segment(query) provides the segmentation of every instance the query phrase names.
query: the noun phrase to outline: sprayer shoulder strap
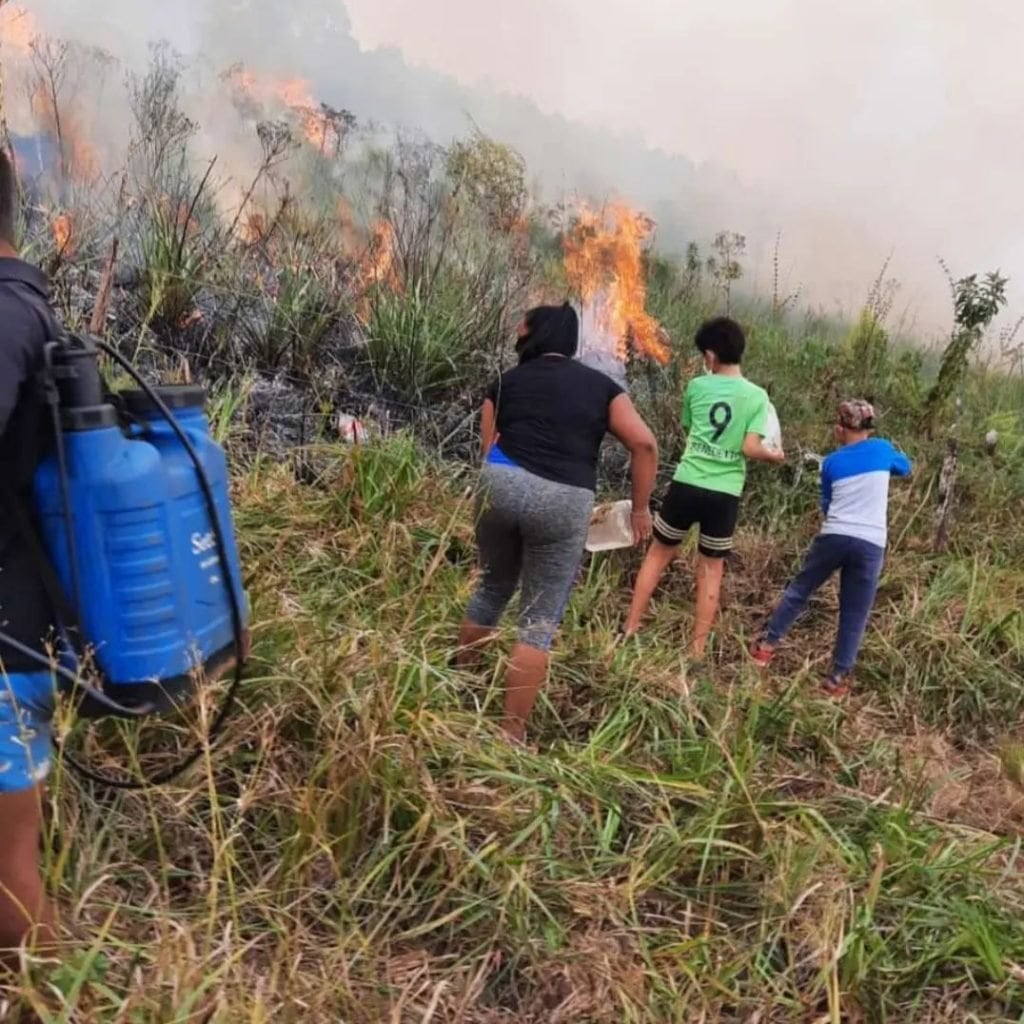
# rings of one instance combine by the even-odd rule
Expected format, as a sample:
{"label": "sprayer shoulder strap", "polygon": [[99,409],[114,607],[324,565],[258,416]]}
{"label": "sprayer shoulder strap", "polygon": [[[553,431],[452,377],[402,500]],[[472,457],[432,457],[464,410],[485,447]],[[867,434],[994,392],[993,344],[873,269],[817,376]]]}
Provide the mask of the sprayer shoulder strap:
{"label": "sprayer shoulder strap", "polygon": [[34,561],[53,611],[60,619],[59,625],[66,631],[72,630],[77,634],[81,634],[80,625],[77,612],[67,598],[52,562],[43,546],[28,510],[23,500],[9,489],[5,489],[2,494],[16,528]]}

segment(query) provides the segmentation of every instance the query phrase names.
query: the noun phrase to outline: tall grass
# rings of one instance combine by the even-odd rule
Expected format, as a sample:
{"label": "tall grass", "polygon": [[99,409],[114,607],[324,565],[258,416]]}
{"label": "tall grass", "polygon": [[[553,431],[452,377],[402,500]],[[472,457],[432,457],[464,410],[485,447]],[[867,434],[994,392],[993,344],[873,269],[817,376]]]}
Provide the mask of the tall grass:
{"label": "tall grass", "polygon": [[745,662],[741,649],[785,575],[798,543],[744,530],[710,667],[694,671],[680,658],[690,621],[692,577],[682,564],[673,574],[638,649],[616,650],[610,645],[634,556],[596,556],[584,568],[535,725],[538,753],[510,749],[497,735],[502,655],[480,677],[454,672],[447,664],[470,582],[471,508],[449,471],[402,438],[335,452],[317,486],[298,485],[287,466],[260,460],[236,478],[238,523],[256,610],[256,661],[229,735],[192,776],[164,790],[97,801],[64,771],[56,776],[47,872],[79,942],[58,972],[41,963],[15,987],[44,1020],[454,1022],[773,1020],[1005,1021],[1024,1016],[1024,911],[1016,830],[1024,819],[1024,802],[993,767],[995,735],[1017,711],[1024,640],[1019,627],[1021,573],[983,561],[933,566],[907,550],[894,553],[864,658],[863,694],[843,708],[817,698],[807,672],[823,656],[835,599],[828,593],[784,652],[778,676],[761,680]]}

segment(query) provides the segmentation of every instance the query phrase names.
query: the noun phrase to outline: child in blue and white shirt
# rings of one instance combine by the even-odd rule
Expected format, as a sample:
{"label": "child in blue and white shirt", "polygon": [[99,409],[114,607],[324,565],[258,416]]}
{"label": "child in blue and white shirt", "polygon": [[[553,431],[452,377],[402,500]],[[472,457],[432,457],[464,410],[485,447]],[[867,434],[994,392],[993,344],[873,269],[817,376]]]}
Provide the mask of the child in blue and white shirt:
{"label": "child in blue and white shirt", "polygon": [[855,399],[839,404],[835,435],[841,447],[823,461],[821,476],[822,509],[826,521],[807,555],[801,572],[788,586],[765,631],[751,652],[755,661],[764,668],[770,663],[775,649],[805,609],[811,597],[836,571],[840,571],[840,615],[832,670],[824,684],[826,692],[837,698],[848,693],[848,677],[856,661],[877,591],[887,544],[888,493],[891,476],[905,477],[911,475],[911,461],[887,440],[873,437],[875,415],[871,404]]}

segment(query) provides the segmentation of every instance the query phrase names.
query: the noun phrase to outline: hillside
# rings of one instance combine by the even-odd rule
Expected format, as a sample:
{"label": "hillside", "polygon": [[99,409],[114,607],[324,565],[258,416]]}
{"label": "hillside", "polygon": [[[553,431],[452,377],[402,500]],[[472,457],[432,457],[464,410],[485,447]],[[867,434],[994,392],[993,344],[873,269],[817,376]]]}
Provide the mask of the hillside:
{"label": "hillside", "polygon": [[[542,110],[529,97],[508,95],[482,85],[469,89],[447,76],[408,64],[396,50],[363,51],[352,36],[344,6],[331,0],[309,0],[298,7],[253,0],[225,5],[196,0],[179,4],[177,18],[164,19],[152,3],[147,3],[145,19],[132,18],[133,0],[108,5],[107,19],[99,22],[66,0],[41,0],[32,6],[42,31],[109,51],[126,69],[139,70],[145,63],[147,42],[160,30],[202,78],[188,111],[211,131],[214,122],[222,145],[228,135],[222,119],[212,117],[210,85],[223,70],[240,63],[257,75],[285,80],[304,79],[317,100],[356,112],[362,121],[387,126],[446,145],[476,127],[518,148],[528,163],[532,183],[550,200],[571,191],[601,199],[618,194],[652,212],[667,245],[680,246],[692,237],[706,238],[726,226],[743,230],[761,246],[769,246],[782,222],[792,224],[793,218],[767,209],[768,201],[723,167],[697,165],[681,156],[652,149],[641,137],[600,130]],[[90,127],[100,139],[120,137],[118,97],[108,84],[95,98],[87,96]],[[730,223],[721,222],[726,209],[732,213]]]}
{"label": "hillside", "polygon": [[795,637],[777,674],[761,680],[741,652],[796,560],[809,526],[793,507],[807,501],[813,483],[773,491],[762,481],[750,502],[711,665],[689,670],[679,655],[689,625],[692,578],[685,562],[675,572],[639,649],[616,652],[611,644],[634,556],[591,559],[575,596],[529,753],[512,750],[496,734],[499,660],[477,679],[447,668],[472,569],[470,515],[462,484],[400,437],[378,446],[325,452],[321,480],[298,486],[291,468],[262,459],[237,477],[237,515],[257,616],[256,658],[239,713],[207,766],[182,785],[98,803],[66,775],[56,785],[60,836],[49,871],[83,939],[83,953],[63,974],[72,1019],[151,1022],[297,1020],[484,1022],[758,1020],[1014,1021],[1024,1009],[1022,897],[1015,838],[1024,822],[1024,794],[1004,779],[997,754],[1020,710],[1022,657],[1020,550],[991,518],[977,542],[941,559],[913,550],[928,474],[898,498],[893,555],[863,661],[860,693],[843,707],[819,699],[814,688],[835,606],[828,592]]}
{"label": "hillside", "polygon": [[[63,118],[62,172],[36,183],[42,198],[21,210],[23,251],[50,273],[59,310],[72,328],[98,332],[154,379],[202,381],[209,389],[211,426],[232,457],[236,519],[255,622],[255,652],[236,715],[201,765],[173,785],[136,795],[94,790],[65,769],[54,775],[45,865],[71,941],[66,964],[37,964],[0,998],[24,997],[45,1022],[345,1021],[354,1024],[617,1024],[621,1022],[1011,1021],[1024,1019],[1024,890],[1020,870],[1024,685],[1024,389],[1014,335],[1003,336],[1006,371],[997,373],[974,358],[988,319],[975,298],[993,283],[957,276],[951,337],[964,358],[939,363],[893,341],[891,289],[883,276],[854,325],[807,311],[783,292],[741,299],[745,253],[727,233],[711,249],[655,250],[648,220],[636,209],[549,208],[529,198],[529,165],[512,149],[478,133],[449,144],[352,136],[339,112],[297,101],[263,102],[278,84],[240,75],[228,81],[259,158],[239,202],[193,153],[201,128],[181,112],[181,70],[159,53],[130,98],[132,145],[110,175],[96,174]],[[747,375],[768,388],[782,419],[788,466],[752,472],[710,659],[692,666],[681,657],[692,614],[691,551],[677,563],[638,644],[614,647],[638,552],[586,560],[526,751],[508,747],[496,730],[504,644],[479,677],[449,667],[474,568],[471,503],[479,396],[496,371],[510,363],[512,329],[532,301],[568,298],[607,313],[622,330],[593,330],[585,341],[606,355],[619,351],[633,398],[660,438],[664,479],[680,453],[680,392],[697,368],[691,338],[703,318],[728,309],[748,327]],[[825,590],[767,677],[755,673],[744,652],[817,527],[815,456],[827,450],[836,401],[851,394],[871,396],[885,431],[915,460],[914,479],[893,489],[890,558],[851,700],[824,702],[816,687],[830,644],[837,598]],[[65,722],[67,745],[106,772],[149,768],[210,723],[205,700],[182,721],[127,726]],[[604,495],[623,494],[623,459],[611,443],[601,464]],[[943,531],[938,520],[951,441],[959,454]],[[344,444],[356,414],[367,434]]]}

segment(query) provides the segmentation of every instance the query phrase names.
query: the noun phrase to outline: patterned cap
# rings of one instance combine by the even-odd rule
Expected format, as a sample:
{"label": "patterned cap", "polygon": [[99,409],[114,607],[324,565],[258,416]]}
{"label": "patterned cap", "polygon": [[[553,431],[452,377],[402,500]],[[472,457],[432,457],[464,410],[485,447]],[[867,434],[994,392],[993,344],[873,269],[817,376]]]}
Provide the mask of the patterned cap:
{"label": "patterned cap", "polygon": [[859,399],[851,399],[840,403],[838,409],[838,420],[841,425],[848,429],[856,431],[873,429],[875,413],[873,407],[869,402]]}

